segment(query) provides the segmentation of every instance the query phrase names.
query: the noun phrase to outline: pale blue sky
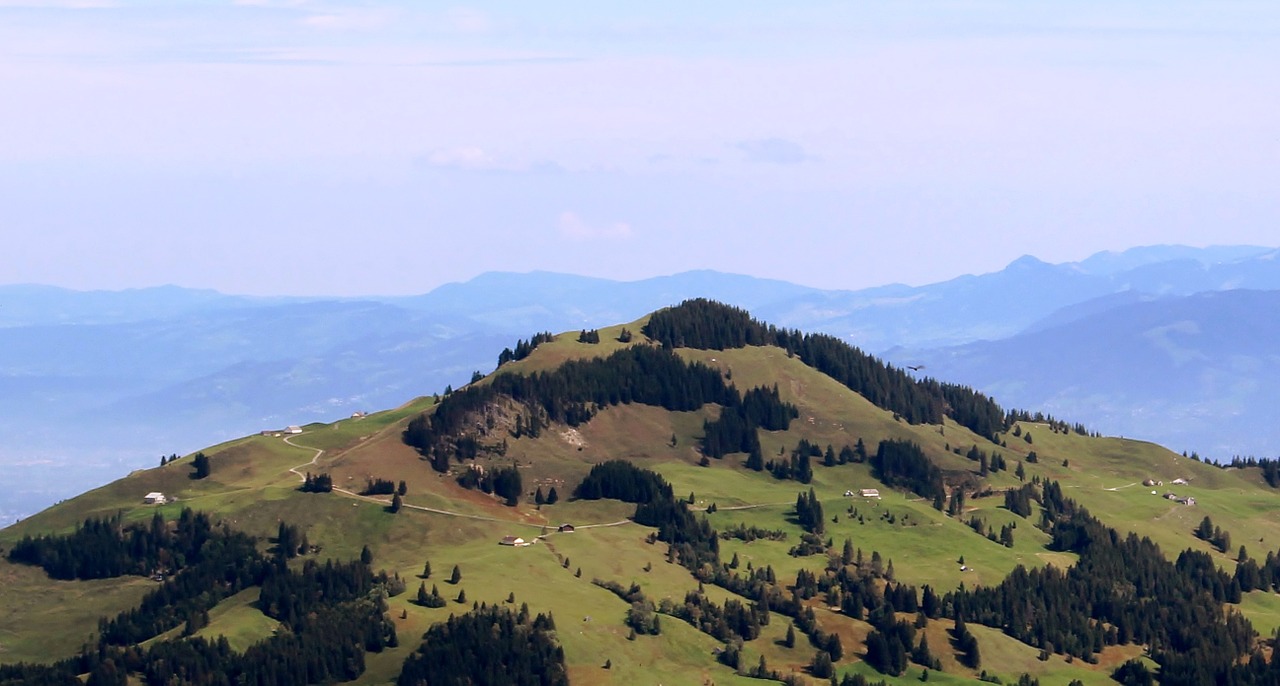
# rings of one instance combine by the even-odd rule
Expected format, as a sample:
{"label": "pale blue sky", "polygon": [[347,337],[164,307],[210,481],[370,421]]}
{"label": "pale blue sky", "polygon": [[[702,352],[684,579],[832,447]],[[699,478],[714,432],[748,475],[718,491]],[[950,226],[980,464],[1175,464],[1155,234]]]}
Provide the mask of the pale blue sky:
{"label": "pale blue sky", "polygon": [[603,2],[405,3],[288,2],[0,2],[0,283],[39,282],[78,288],[126,288],[170,283],[239,293],[336,295],[417,293],[485,271],[541,269],[630,279],[706,267],[831,288],[857,288],[891,282],[922,283],[997,269],[1023,253],[1058,262],[1147,243],[1280,243],[1280,7],[1270,2],[650,2],[627,9]]}

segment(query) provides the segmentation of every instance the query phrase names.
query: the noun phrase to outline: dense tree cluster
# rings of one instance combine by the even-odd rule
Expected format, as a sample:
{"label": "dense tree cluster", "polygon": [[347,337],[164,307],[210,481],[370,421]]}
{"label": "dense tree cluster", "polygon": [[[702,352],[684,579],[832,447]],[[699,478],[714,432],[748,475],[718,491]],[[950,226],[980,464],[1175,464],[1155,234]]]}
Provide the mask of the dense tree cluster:
{"label": "dense tree cluster", "polygon": [[526,341],[522,339],[518,340],[514,350],[505,347],[498,357],[498,366],[500,367],[506,363],[521,360],[527,358],[532,351],[542,343],[549,342],[554,340],[554,335],[549,332],[541,332],[532,336],[530,340]]}
{"label": "dense tree cluster", "polygon": [[807,531],[813,534],[822,534],[825,528],[825,519],[821,502],[817,498],[814,490],[810,488],[808,494],[802,493],[798,494],[795,507],[795,513],[798,524]]}
{"label": "dense tree cluster", "polygon": [[421,582],[415,601],[418,605],[429,608],[438,608],[445,607],[447,602],[440,593],[437,586],[434,583],[430,592],[428,593],[425,586],[425,582]]}
{"label": "dense tree cluster", "polygon": [[631,346],[605,357],[568,361],[553,370],[526,375],[499,374],[484,386],[470,386],[449,396],[427,413],[413,419],[404,433],[404,440],[430,459],[437,470],[446,472],[450,458],[464,459],[475,456],[475,437],[468,434],[477,415],[501,397],[509,398],[532,411],[536,421],[557,422],[577,426],[589,420],[598,409],[619,404],[634,403],[657,406],[674,411],[693,411],[709,403],[730,407],[741,407],[744,401],[736,389],[727,385],[718,371],[700,363],[688,363],[672,352],[647,346]]}
{"label": "dense tree cluster", "polygon": [[280,520],[277,529],[277,535],[275,539],[274,551],[277,557],[282,560],[288,560],[305,553],[309,545],[305,535],[297,526]]}
{"label": "dense tree cluster", "polygon": [[313,476],[309,471],[305,476],[304,482],[299,488],[300,491],[310,493],[330,493],[333,489],[333,483],[331,475],[326,472],[318,474]]}
{"label": "dense tree cluster", "polygon": [[672,600],[664,598],[659,604],[659,612],[674,616],[687,622],[702,632],[722,641],[738,640],[749,641],[758,637],[762,626],[769,623],[769,612],[767,606],[762,607],[755,603],[746,604],[735,598],[727,598],[722,605],[718,605],[699,590],[687,592],[683,604],[677,604]]}
{"label": "dense tree cluster", "polygon": [[934,499],[945,492],[941,472],[935,464],[927,458],[921,448],[913,442],[897,439],[889,439],[880,442],[877,452],[870,460],[874,475],[886,485],[904,487],[925,498]]}
{"label": "dense tree cluster", "polygon": [[393,495],[396,491],[396,483],[392,480],[371,477],[367,479],[366,485],[360,494],[368,496],[373,495]]}
{"label": "dense tree cluster", "polygon": [[[233,652],[224,637],[212,642],[202,638],[155,642],[145,651],[135,646],[115,651],[113,661],[120,669],[139,674],[146,684],[272,684],[299,685],[353,680],[364,671],[366,651],[377,652],[396,645],[394,627],[383,615],[386,606],[380,600],[362,599],[357,601],[318,608],[307,625],[295,631],[283,631],[250,647],[242,655]],[[85,656],[84,660],[102,659],[98,656]]]}
{"label": "dense tree cluster", "polygon": [[209,457],[202,452],[198,452],[193,458],[192,465],[193,471],[191,475],[191,479],[203,479],[209,476],[211,472],[211,466]]}
{"label": "dense tree cluster", "polygon": [[994,442],[998,442],[997,434],[1005,429],[1004,411],[992,398],[969,387],[946,383],[942,383],[932,379],[926,379],[919,382],[930,395],[941,398],[947,415],[951,417],[959,424],[968,428],[976,434]]}
{"label": "dense tree cluster", "polygon": [[583,329],[580,332],[576,342],[588,344],[598,344],[600,340],[599,330],[593,329],[589,330]]}
{"label": "dense tree cluster", "polygon": [[562,649],[555,638],[555,624],[552,616],[540,614],[531,618],[525,606],[518,613],[498,606],[482,608],[433,626],[426,633],[422,645],[405,662],[396,683],[400,686],[567,686],[569,682]]}
{"label": "dense tree cluster", "polygon": [[1151,540],[1133,535],[1123,536],[1099,522],[1075,502],[1064,497],[1057,482],[1043,482],[1042,525],[1052,533],[1051,548],[1078,553],[1078,562],[1066,571],[1050,566],[1030,571],[1018,566],[998,586],[956,590],[943,600],[954,616],[996,628],[1030,645],[1091,660],[1105,645],[1135,643],[1148,645],[1161,668],[1160,681],[1166,684],[1226,683],[1263,683],[1242,675],[1256,634],[1240,614],[1223,610],[1223,602],[1239,602],[1240,583],[1218,568],[1207,553],[1186,550],[1171,563]]}
{"label": "dense tree cluster", "polygon": [[719,539],[705,517],[695,515],[688,507],[688,501],[675,498],[669,484],[659,475],[649,470],[639,468],[623,460],[612,460],[595,466],[575,491],[575,496],[584,499],[608,498],[638,503],[632,518],[638,524],[657,528],[654,540],[660,540],[669,544],[668,559],[691,570],[698,570],[704,565],[719,566]]}
{"label": "dense tree cluster", "polygon": [[715,350],[766,345],[777,346],[798,357],[811,367],[831,377],[883,409],[889,410],[910,423],[940,423],[945,414],[976,433],[993,440],[1004,425],[1004,411],[991,399],[969,388],[930,380],[917,381],[904,371],[892,367],[833,336],[778,329],[755,320],[744,310],[705,299],[694,299],[653,313],[642,332],[664,346]]}
{"label": "dense tree cluster", "polygon": [[1271,488],[1280,488],[1280,459],[1251,457],[1243,458],[1236,456],[1228,463],[1221,465],[1225,468],[1245,469],[1252,468],[1259,468],[1264,480]]}
{"label": "dense tree cluster", "polygon": [[956,648],[960,654],[961,662],[972,669],[977,669],[981,663],[980,648],[976,637],[968,629],[962,613],[957,612],[952,633],[952,639]]}
{"label": "dense tree cluster", "polygon": [[728,453],[737,452],[759,455],[760,445],[757,430],[778,431],[789,429],[790,422],[798,416],[798,408],[781,400],[775,385],[772,389],[754,388],[743,395],[740,402],[725,406],[717,420],[704,422],[703,430],[702,453],[718,459]]}
{"label": "dense tree cluster", "polygon": [[[164,521],[153,520],[142,539],[129,539],[130,529],[114,528],[121,540],[165,540],[172,559],[184,558],[186,565],[144,597],[138,607],[99,621],[98,640],[75,657],[45,666],[18,665],[0,666],[0,683],[77,684],[76,674],[89,674],[89,684],[125,683],[127,675],[135,675],[148,684],[311,684],[353,680],[364,671],[364,653],[398,645],[394,626],[385,616],[384,591],[395,593],[395,580],[373,573],[362,562],[318,564],[310,560],[298,571],[261,556],[252,537],[210,525],[206,516],[186,511],[163,538]],[[264,613],[282,622],[282,629],[240,654],[231,650],[225,638],[212,641],[189,635],[208,623],[208,612],[220,601],[252,586],[261,586],[259,605]],[[101,519],[65,537],[43,539],[42,546],[55,550],[67,547],[70,541],[107,540],[100,525],[119,523]],[[142,643],[186,623],[182,639]],[[81,554],[92,555],[101,550],[89,545]]]}
{"label": "dense tree cluster", "polygon": [[297,629],[315,620],[310,616],[323,606],[364,597],[377,585],[387,583],[386,574],[374,574],[368,566],[357,560],[346,562],[327,561],[322,564],[308,559],[300,571],[272,565],[262,581],[258,604],[263,613]]}
{"label": "dense tree cluster", "polygon": [[1034,484],[1026,484],[1019,488],[1005,491],[1004,502],[1005,507],[1014,513],[1022,517],[1029,517],[1032,513],[1032,502],[1039,499],[1038,490]]}
{"label": "dense tree cluster", "polygon": [[672,487],[659,475],[652,471],[640,468],[625,460],[611,460],[593,466],[589,473],[575,489],[573,495],[577,498],[589,500],[602,499],[614,499],[632,503],[647,503],[659,498],[670,499],[674,497]]}
{"label": "dense tree cluster", "polygon": [[765,467],[776,479],[785,480],[793,480],[806,484],[811,482],[813,474],[812,465],[813,458],[824,456],[818,445],[809,443],[806,439],[801,439],[798,445],[790,454],[789,459],[780,458],[766,462]]}
{"label": "dense tree cluster", "polygon": [[516,465],[505,467],[498,467],[486,470],[474,469],[464,470],[457,480],[459,484],[467,488],[478,489],[486,493],[494,494],[503,499],[505,504],[509,506],[516,506],[523,492],[522,478]]}
{"label": "dense tree cluster", "polygon": [[63,580],[110,578],[126,575],[146,575],[177,570],[200,562],[205,554],[204,544],[211,539],[232,536],[228,532],[216,531],[207,515],[184,509],[172,529],[157,512],[147,524],[124,525],[119,516],[87,519],[71,534],[64,536],[23,537],[9,552],[8,559],[14,562],[42,567],[49,576]]}
{"label": "dense tree cluster", "polygon": [[820,535],[807,532],[801,534],[800,542],[795,546],[788,550],[788,554],[793,557],[804,557],[821,553],[826,552],[827,548],[826,542]]}
{"label": "dense tree cluster", "polygon": [[674,561],[691,570],[698,570],[704,565],[719,566],[719,538],[704,516],[699,516],[690,511],[685,501],[666,498],[659,498],[650,502],[637,505],[633,520],[639,524],[657,528],[657,539],[669,544],[669,560]]}
{"label": "dense tree cluster", "polygon": [[185,568],[145,595],[137,607],[100,620],[98,629],[100,645],[128,646],[143,641],[187,623],[212,609],[218,602],[260,582],[268,564],[258,555],[254,540],[242,534],[234,533],[224,538],[213,539],[205,546],[201,561]]}
{"label": "dense tree cluster", "polygon": [[909,661],[915,661],[926,667],[933,667],[933,657],[929,650],[926,641],[921,641],[922,649],[915,642],[916,629],[910,621],[900,620],[893,614],[880,611],[872,614],[870,621],[874,628],[868,635],[866,641],[866,662],[880,672],[896,676],[903,674],[907,668]]}

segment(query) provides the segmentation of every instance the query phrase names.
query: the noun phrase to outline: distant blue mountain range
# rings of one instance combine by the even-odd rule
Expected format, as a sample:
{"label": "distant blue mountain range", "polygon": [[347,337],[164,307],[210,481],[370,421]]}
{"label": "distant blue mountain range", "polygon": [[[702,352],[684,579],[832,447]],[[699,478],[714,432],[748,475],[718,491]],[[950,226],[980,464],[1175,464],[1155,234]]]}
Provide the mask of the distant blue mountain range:
{"label": "distant blue mountain range", "polygon": [[183,453],[256,430],[346,416],[355,410],[381,409],[467,381],[474,371],[492,371],[499,350],[540,330],[564,331],[626,322],[689,297],[706,297],[737,305],[776,325],[830,333],[900,365],[925,364],[924,374],[990,391],[1005,406],[1044,411],[1107,433],[1145,438],[1219,458],[1280,453],[1280,431],[1271,412],[1280,380],[1280,261],[1274,248],[1152,246],[1057,265],[1024,256],[1001,271],[917,287],[892,285],[857,291],[825,291],[780,281],[703,270],[630,282],[548,273],[489,273],[418,296],[377,298],[257,298],[170,286],[114,292],[80,292],[34,285],[0,286],[0,461],[11,487],[0,495],[0,524],[160,459],[160,454]]}

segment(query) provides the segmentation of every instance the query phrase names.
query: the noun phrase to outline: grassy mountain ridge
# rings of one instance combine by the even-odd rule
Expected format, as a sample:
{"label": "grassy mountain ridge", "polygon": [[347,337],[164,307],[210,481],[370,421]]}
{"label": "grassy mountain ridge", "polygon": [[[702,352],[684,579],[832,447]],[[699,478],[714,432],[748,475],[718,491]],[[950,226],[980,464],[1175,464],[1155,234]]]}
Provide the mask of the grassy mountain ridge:
{"label": "grassy mountain ridge", "polygon": [[[1261,558],[1269,541],[1280,541],[1274,496],[1254,470],[1224,471],[1147,443],[1082,435],[1035,422],[1021,422],[989,440],[947,417],[936,423],[908,423],[778,346],[747,346],[722,350],[675,348],[678,357],[714,369],[738,390],[773,386],[799,413],[785,431],[759,431],[760,452],[769,460],[785,459],[802,439],[837,451],[862,439],[871,451],[884,439],[915,442],[955,488],[994,489],[990,497],[971,497],[960,516],[948,516],[915,494],[884,487],[867,462],[826,466],[814,459],[812,482],[804,484],[747,469],[739,452],[700,466],[704,423],[721,417],[718,405],[678,412],[636,403],[605,407],[581,425],[551,424],[536,435],[506,435],[505,455],[483,454],[473,462],[492,470],[516,464],[525,492],[513,508],[454,479],[471,461],[451,464],[451,475],[435,472],[401,437],[410,420],[436,405],[427,397],[392,411],[307,427],[299,436],[252,436],[205,449],[213,470],[207,479],[190,479],[192,456],[135,474],[56,506],[0,532],[0,547],[9,547],[26,534],[69,532],[86,517],[122,514],[125,521],[146,521],[157,510],[171,519],[185,506],[212,513],[237,529],[269,539],[282,520],[299,525],[320,551],[312,556],[353,559],[369,544],[374,564],[409,580],[410,592],[390,599],[389,613],[403,639],[400,647],[370,655],[362,683],[389,682],[425,627],[480,600],[501,605],[510,593],[536,611],[554,612],[572,683],[633,683],[642,678],[669,683],[753,683],[716,662],[713,651],[722,644],[675,617],[663,616],[662,634],[631,639],[623,622],[628,604],[590,580],[638,583],[649,598],[679,600],[700,585],[687,569],[668,561],[665,545],[646,542],[651,529],[627,522],[635,506],[567,497],[594,463],[620,457],[661,474],[680,497],[692,493],[694,510],[715,509],[704,516],[721,533],[745,526],[786,534],[783,540],[723,538],[720,559],[774,569],[781,583],[790,584],[801,570],[822,570],[827,556],[791,556],[804,532],[793,516],[797,494],[813,488],[824,507],[835,552],[846,537],[868,557],[877,551],[900,582],[939,590],[998,584],[1014,567],[1070,566],[1076,555],[1046,548],[1050,537],[1004,507],[1002,491],[1023,484],[1012,472],[1021,461],[1027,479],[1050,479],[1112,527],[1152,538],[1173,558],[1181,548],[1213,549],[1191,533],[1205,514]],[[0,590],[0,607],[17,608],[16,594],[49,594],[52,605],[0,614],[0,661],[47,659],[73,653],[92,630],[94,612],[113,613],[131,606],[136,578],[96,582],[43,582],[28,568],[2,562],[0,573],[26,582]],[[966,667],[948,641],[953,621],[937,617],[922,628],[944,669],[929,680],[950,683],[972,681],[983,668],[1012,681],[1025,671],[1047,683],[1107,683],[1109,670],[1142,650],[1137,645],[1107,646],[1094,666],[1056,654],[1038,661],[1036,650],[990,628],[973,627],[984,658],[981,668]],[[599,358],[627,346],[651,345],[641,320],[624,326],[635,335],[627,345],[617,341],[623,326],[600,330],[600,344],[577,343],[578,331],[562,334],[497,373],[526,374],[557,369],[567,360]],[[744,667],[754,667],[760,657],[781,673],[802,672],[816,653],[802,635],[792,648],[781,644],[789,619],[775,612],[760,637],[744,644]],[[842,672],[876,674],[861,657],[872,625],[834,612],[813,601],[820,628],[840,636],[846,650],[836,666]],[[243,644],[268,635],[272,626],[245,596],[226,600],[203,633],[234,635]],[[432,610],[410,603],[424,560],[431,560],[434,583],[451,597],[464,589],[469,602]],[[88,632],[43,640],[32,635],[32,616],[69,611]],[[406,480],[405,508],[393,515],[384,508],[389,496],[359,497],[368,479]],[[1189,480],[1186,486],[1164,486],[1198,498],[1196,507],[1177,505],[1140,485],[1145,478]],[[976,516],[995,529],[1017,523],[1010,547],[975,533],[964,520]],[[299,493],[300,472],[330,473],[337,493]],[[981,475],[979,464],[962,455],[972,447],[1007,460],[1007,470]],[[537,536],[548,536],[528,549],[496,545],[503,535]],[[161,491],[179,500],[158,508],[140,503],[149,491]],[[532,494],[555,487],[561,499],[538,507]],[[708,583],[705,594],[719,604],[736,595]],[[880,488],[880,500],[845,497],[862,488]],[[444,581],[454,563],[464,572],[458,589]],[[1244,605],[1265,618],[1269,604],[1251,597]],[[1235,553],[1213,553],[1216,564],[1232,570]],[[552,533],[562,523],[576,524],[576,533]],[[917,679],[921,670],[912,666],[900,682]]]}
{"label": "grassy mountain ridge", "polygon": [[[0,494],[0,526],[149,463],[153,454],[190,451],[265,427],[337,419],[351,412],[395,405],[422,389],[464,384],[474,370],[492,370],[492,350],[539,329],[565,330],[609,325],[690,296],[707,296],[744,307],[778,325],[828,333],[877,353],[904,345],[901,364],[928,364],[930,370],[1024,405],[1044,408],[1123,435],[1140,436],[1214,455],[1269,454],[1276,440],[1241,428],[1267,419],[1253,403],[1241,402],[1237,382],[1277,387],[1271,367],[1225,369],[1191,395],[1169,399],[1173,405],[1142,404],[1137,381],[1125,389],[1132,395],[1103,397],[1087,367],[1073,366],[1070,373],[1091,382],[1059,385],[1056,378],[1033,384],[1057,404],[1011,395],[1024,389],[986,383],[1004,367],[991,357],[970,376],[966,365],[949,367],[920,348],[1008,338],[1028,328],[1109,310],[1135,299],[1244,288],[1280,288],[1280,265],[1271,249],[1249,247],[1197,248],[1159,246],[1096,256],[1082,263],[1050,264],[1024,257],[1001,271],[919,286],[894,285],[855,291],[823,291],[787,283],[705,271],[626,282],[538,272],[487,274],[416,297],[312,298],[259,298],[167,287],[111,292],[79,292],[36,286],[0,286],[0,375],[10,392],[0,396],[0,463],[18,485]],[[1175,410],[1182,399],[1211,407],[1209,415],[1185,413],[1176,433],[1146,417]],[[1229,345],[1216,347],[1217,357],[1228,361],[1249,353]],[[1033,365],[1064,367],[1055,351],[1033,361]],[[1117,341],[1108,348],[1130,351],[1132,341]]]}

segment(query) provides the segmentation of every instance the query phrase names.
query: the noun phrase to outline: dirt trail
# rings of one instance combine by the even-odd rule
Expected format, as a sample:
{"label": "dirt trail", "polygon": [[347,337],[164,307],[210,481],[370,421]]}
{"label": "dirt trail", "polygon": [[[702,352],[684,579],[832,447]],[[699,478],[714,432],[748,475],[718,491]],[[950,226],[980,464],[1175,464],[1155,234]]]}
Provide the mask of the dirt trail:
{"label": "dirt trail", "polygon": [[[544,525],[535,524],[480,515],[476,515],[411,504],[403,503],[402,508],[412,509],[449,516],[485,521],[501,522],[507,524],[527,526],[542,529]],[[301,482],[305,483],[305,474],[298,470],[316,466],[320,457],[324,454],[325,450],[299,444],[292,441],[290,437],[285,437],[283,441],[293,447],[305,450],[314,450],[315,453],[310,461],[293,467],[288,470],[298,476]],[[384,505],[390,505],[392,500],[364,495],[342,488],[334,487],[332,491],[357,500]],[[616,524],[607,524],[611,526]]]}
{"label": "dirt trail", "polygon": [[[547,525],[481,515],[470,514],[418,505],[403,503],[401,507],[447,516],[494,522],[540,529],[548,529]],[[288,471],[299,477],[300,482],[305,483],[305,473],[299,470],[317,466],[319,458],[324,455],[325,450],[294,443],[291,437],[284,437],[284,442],[295,448],[316,451],[311,460],[305,463],[292,467]],[[332,491],[357,500],[384,505],[390,505],[392,500],[364,495],[334,486]],[[740,510],[787,505],[791,502],[780,502],[721,507],[717,506],[717,510]],[[605,523],[577,525],[576,530],[628,525],[634,523],[628,519]],[[560,532],[550,530],[539,537],[543,538]],[[690,508],[696,511],[705,511],[706,508]]]}

